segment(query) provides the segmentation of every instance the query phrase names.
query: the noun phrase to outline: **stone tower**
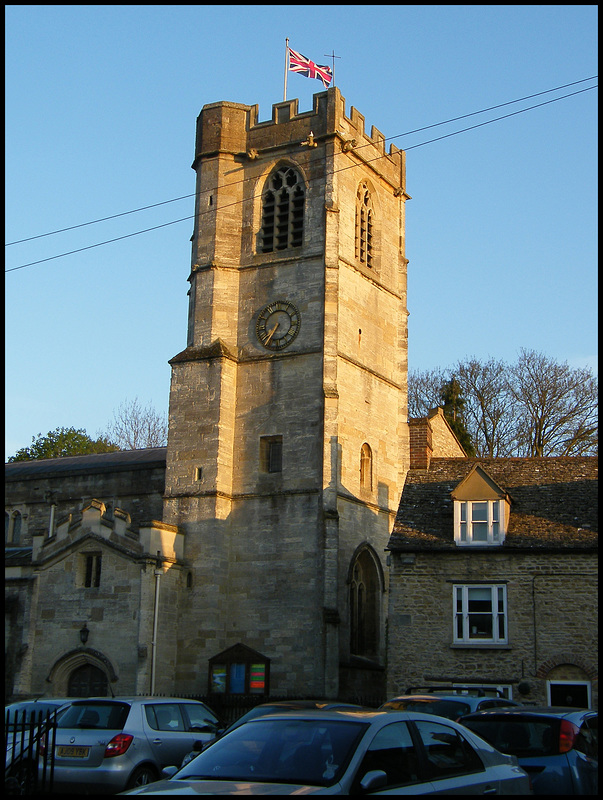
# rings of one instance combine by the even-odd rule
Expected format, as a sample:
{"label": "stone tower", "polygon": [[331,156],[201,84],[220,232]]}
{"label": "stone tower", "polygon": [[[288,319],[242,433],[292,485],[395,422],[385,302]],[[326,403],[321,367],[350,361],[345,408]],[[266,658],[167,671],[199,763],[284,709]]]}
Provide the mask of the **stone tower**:
{"label": "stone tower", "polygon": [[195,224],[192,241],[187,348],[172,359],[164,519],[184,533],[184,552],[173,673],[164,674],[166,691],[236,691],[340,697],[372,686],[384,664],[387,575],[384,558],[409,460],[407,409],[407,328],[404,208],[406,199],[404,153],[393,146],[386,152],[384,137],[375,127],[366,135],[363,116],[353,108],[346,117],[344,99],[336,87],[314,95],[313,110],[299,114],[297,99],[275,104],[270,121],[258,121],[258,107],[224,101],[204,106],[198,118],[194,167],[197,175]]}

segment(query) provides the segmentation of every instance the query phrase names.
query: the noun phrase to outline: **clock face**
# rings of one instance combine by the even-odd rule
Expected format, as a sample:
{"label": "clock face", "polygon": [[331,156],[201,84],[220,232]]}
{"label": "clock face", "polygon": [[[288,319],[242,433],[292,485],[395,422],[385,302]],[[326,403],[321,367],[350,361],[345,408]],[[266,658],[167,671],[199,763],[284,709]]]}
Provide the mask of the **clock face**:
{"label": "clock face", "polygon": [[299,311],[291,302],[279,300],[268,304],[259,314],[256,326],[256,331],[259,341],[268,349],[277,351],[286,348],[295,338],[299,331],[301,319]]}

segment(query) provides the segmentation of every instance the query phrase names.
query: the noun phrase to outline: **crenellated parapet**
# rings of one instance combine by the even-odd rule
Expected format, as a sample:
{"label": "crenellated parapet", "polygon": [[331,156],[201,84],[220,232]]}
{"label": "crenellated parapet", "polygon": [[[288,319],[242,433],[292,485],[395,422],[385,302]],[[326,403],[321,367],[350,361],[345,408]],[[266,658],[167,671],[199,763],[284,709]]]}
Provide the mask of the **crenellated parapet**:
{"label": "crenellated parapet", "polygon": [[405,153],[392,144],[386,150],[386,137],[373,124],[368,135],[365,129],[365,118],[353,105],[346,115],[345,100],[336,86],[313,95],[313,108],[308,111],[299,112],[299,101],[295,99],[273,104],[271,119],[264,121],[259,120],[259,106],[222,101],[204,106],[197,120],[195,159],[192,166],[196,170],[200,160],[226,153],[251,161],[267,156],[273,157],[280,151],[291,153],[297,149],[318,147],[335,142],[334,154],[347,153],[356,157],[359,163],[367,164],[376,173],[390,182],[399,193],[405,192]]}

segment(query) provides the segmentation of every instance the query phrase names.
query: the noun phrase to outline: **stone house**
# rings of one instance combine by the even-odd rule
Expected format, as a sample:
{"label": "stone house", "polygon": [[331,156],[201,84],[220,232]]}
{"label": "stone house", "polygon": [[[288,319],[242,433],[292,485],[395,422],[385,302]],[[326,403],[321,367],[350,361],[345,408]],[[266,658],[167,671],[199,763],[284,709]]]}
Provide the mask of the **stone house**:
{"label": "stone house", "polygon": [[598,579],[597,546],[598,458],[433,458],[425,449],[415,460],[421,465],[408,472],[389,546],[390,556],[389,638],[387,683],[389,696],[405,692],[410,685],[443,684],[498,686],[506,695],[525,702],[598,707]]}

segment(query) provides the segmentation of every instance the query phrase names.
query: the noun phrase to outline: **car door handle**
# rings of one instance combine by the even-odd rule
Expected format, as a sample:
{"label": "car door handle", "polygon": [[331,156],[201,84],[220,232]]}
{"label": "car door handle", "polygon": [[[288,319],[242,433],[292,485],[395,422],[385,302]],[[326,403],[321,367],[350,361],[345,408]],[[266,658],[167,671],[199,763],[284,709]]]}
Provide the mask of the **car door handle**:
{"label": "car door handle", "polygon": [[484,789],[483,794],[497,794],[497,788],[494,786],[486,786]]}
{"label": "car door handle", "polygon": [[156,738],[154,739],[153,740],[153,744],[160,744],[162,743],[162,739],[160,738]]}

